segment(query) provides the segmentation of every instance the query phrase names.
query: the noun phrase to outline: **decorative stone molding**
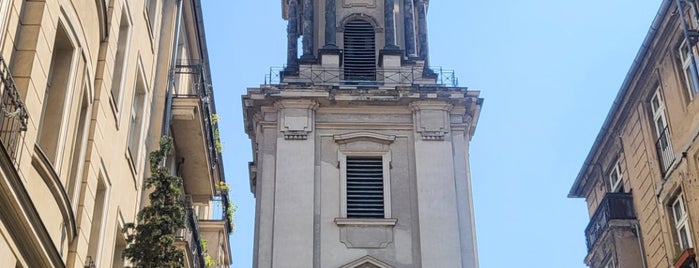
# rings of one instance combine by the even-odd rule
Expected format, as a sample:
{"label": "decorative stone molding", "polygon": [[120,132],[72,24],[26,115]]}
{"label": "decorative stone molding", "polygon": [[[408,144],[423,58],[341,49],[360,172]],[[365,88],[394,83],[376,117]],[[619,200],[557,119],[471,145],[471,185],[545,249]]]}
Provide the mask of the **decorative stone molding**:
{"label": "decorative stone molding", "polygon": [[390,144],[394,142],[397,136],[391,135],[385,135],[377,133],[369,132],[351,132],[353,133],[340,134],[334,136],[334,141],[339,144],[344,144],[360,140],[367,140],[375,142],[381,144]]}
{"label": "decorative stone molding", "polygon": [[376,8],[376,0],[343,0],[343,7],[348,8],[355,7],[359,7]]}
{"label": "decorative stone molding", "polygon": [[[348,248],[386,248],[389,244],[393,243],[394,238],[393,229],[398,219],[362,219],[336,218],[335,223],[340,227],[340,241]],[[363,267],[361,266],[342,266],[345,267]]]}
{"label": "decorative stone molding", "polygon": [[383,262],[382,262],[375,258],[367,255],[367,256],[361,258],[345,265],[344,265],[339,268],[393,268],[393,266],[387,264]]}
{"label": "decorative stone molding", "polygon": [[444,102],[422,101],[417,101],[410,104],[414,117],[415,131],[420,134],[423,140],[436,141],[442,141],[447,133],[449,133],[450,127],[450,119],[449,114],[453,107],[452,105]]}
{"label": "decorative stone molding", "polygon": [[319,106],[315,101],[307,100],[283,100],[275,104],[279,112],[280,131],[282,132],[286,140],[306,140],[309,133],[313,132],[314,126],[315,109]]}

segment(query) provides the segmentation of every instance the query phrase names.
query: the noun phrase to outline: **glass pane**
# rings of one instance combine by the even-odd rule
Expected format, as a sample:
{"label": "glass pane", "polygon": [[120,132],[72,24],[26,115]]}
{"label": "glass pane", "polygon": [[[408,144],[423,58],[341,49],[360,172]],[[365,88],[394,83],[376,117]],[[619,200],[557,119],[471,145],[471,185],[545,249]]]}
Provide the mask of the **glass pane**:
{"label": "glass pane", "polygon": [[680,241],[680,247],[681,249],[685,249],[689,247],[690,246],[689,243],[688,234],[686,229],[685,226],[682,226],[679,231]]}
{"label": "glass pane", "polygon": [[673,208],[675,219],[676,224],[682,218],[683,212],[680,202],[675,202],[674,206],[673,204]]}

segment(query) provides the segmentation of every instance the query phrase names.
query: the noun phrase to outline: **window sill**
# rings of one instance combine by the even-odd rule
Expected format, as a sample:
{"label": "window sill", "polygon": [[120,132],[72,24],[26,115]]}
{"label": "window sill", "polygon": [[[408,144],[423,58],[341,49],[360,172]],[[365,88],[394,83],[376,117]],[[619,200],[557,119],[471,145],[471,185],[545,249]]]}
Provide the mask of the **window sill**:
{"label": "window sill", "polygon": [[373,219],[343,218],[337,218],[333,221],[338,225],[340,234],[339,240],[348,248],[358,248],[373,249],[384,248],[393,243],[394,237],[393,229],[397,222],[397,219],[387,218],[389,219]]}
{"label": "window sill", "polygon": [[339,226],[395,226],[397,219],[387,218],[382,219],[374,218],[337,218],[333,221]]}

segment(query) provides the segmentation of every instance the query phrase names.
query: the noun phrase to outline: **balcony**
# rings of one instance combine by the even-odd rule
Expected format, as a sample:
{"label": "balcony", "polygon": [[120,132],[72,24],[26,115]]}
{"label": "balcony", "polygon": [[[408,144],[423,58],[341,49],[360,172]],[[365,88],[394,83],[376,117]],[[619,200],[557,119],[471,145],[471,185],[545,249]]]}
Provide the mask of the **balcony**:
{"label": "balcony", "polygon": [[670,137],[669,129],[666,126],[659,136],[656,142],[656,148],[658,153],[658,157],[660,162],[661,171],[664,175],[666,173],[673,163],[675,159],[675,157]]}
{"label": "balcony", "polygon": [[196,214],[193,209],[191,198],[187,197],[185,200],[186,215],[185,222],[186,228],[180,231],[177,236],[177,244],[185,250],[185,267],[194,268],[206,268],[204,256],[204,251],[202,247],[198,220]]}
{"label": "balcony", "polygon": [[185,192],[194,196],[200,196],[207,200],[215,194],[215,185],[224,179],[218,146],[217,127],[213,113],[213,98],[211,86],[202,64],[197,62],[180,62],[175,68],[175,88],[173,93],[172,110],[172,132],[174,137],[176,150],[182,161],[179,167],[181,171],[180,175],[184,181]]}
{"label": "balcony", "polygon": [[458,87],[458,79],[453,70],[442,69],[441,67],[433,67],[432,70],[437,76],[436,80],[423,78],[423,67],[385,68],[378,68],[373,75],[377,79],[366,80],[354,79],[349,75],[345,73],[345,68],[333,68],[309,65],[303,65],[299,67],[297,74],[289,75],[285,68],[281,67],[271,67],[269,73],[265,75],[265,85],[275,85],[287,83],[294,84],[302,84],[325,85],[333,86],[337,85],[344,86],[366,86],[368,87],[389,86],[393,85],[398,86],[434,85],[454,87]]}
{"label": "balcony", "polygon": [[632,196],[630,193],[607,193],[597,208],[588,225],[585,231],[588,251],[591,251],[595,244],[609,228],[610,224],[614,221],[621,220],[636,220]]}
{"label": "balcony", "polygon": [[20,97],[13,79],[4,59],[0,56],[0,90],[2,90],[2,94],[0,97],[0,106],[2,114],[0,117],[0,143],[8,154],[10,158],[14,160],[18,150],[22,132],[27,130],[27,123],[28,115],[26,107]]}
{"label": "balcony", "polygon": [[185,251],[187,267],[205,267],[206,259],[206,254],[216,263],[216,267],[223,266],[228,267],[231,263],[230,255],[229,236],[232,230],[232,226],[228,215],[229,207],[228,199],[226,195],[221,195],[215,196],[212,202],[205,204],[195,203],[191,195],[184,195],[184,201],[186,212],[186,228],[181,230],[177,235],[178,245]]}

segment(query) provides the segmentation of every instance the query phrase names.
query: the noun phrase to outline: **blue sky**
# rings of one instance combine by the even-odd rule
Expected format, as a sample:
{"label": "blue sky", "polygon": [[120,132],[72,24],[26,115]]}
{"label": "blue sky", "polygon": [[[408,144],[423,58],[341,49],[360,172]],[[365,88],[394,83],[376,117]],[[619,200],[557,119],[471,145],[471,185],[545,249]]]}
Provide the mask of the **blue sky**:
{"label": "blue sky", "polygon": [[[480,267],[583,268],[586,251],[583,233],[589,219],[584,200],[565,198],[656,13],[661,1],[607,0],[565,1],[543,0],[516,1],[432,0],[428,16],[432,65],[456,70],[461,85],[480,91],[485,102],[470,152]],[[231,237],[234,268],[251,267],[254,220],[254,200],[249,190],[247,164],[251,159],[250,141],[244,131],[240,97],[247,88],[261,85],[270,66],[281,66],[285,61],[286,42],[285,21],[281,19],[280,0],[233,1],[229,0],[203,0],[204,18],[224,151],[226,177],[232,187],[232,198],[239,208],[236,218],[236,231]]]}

